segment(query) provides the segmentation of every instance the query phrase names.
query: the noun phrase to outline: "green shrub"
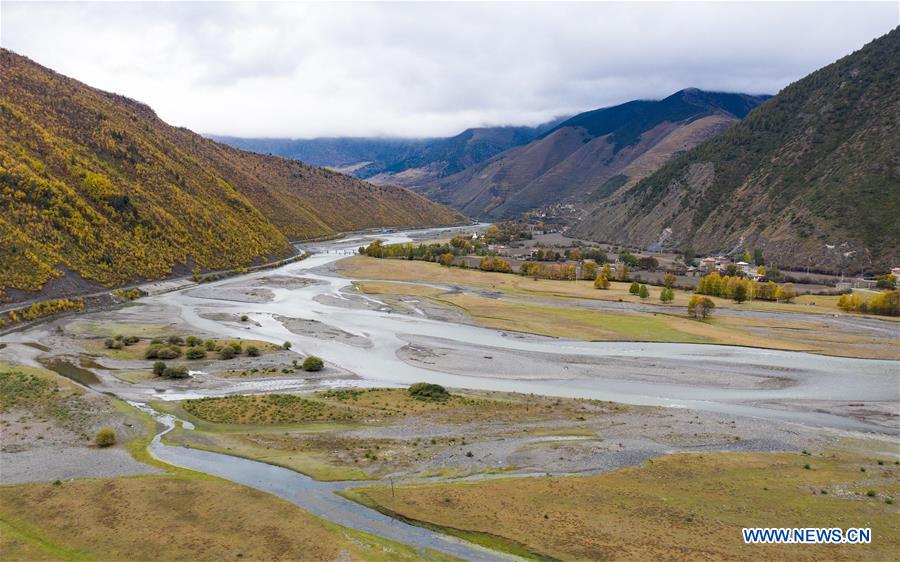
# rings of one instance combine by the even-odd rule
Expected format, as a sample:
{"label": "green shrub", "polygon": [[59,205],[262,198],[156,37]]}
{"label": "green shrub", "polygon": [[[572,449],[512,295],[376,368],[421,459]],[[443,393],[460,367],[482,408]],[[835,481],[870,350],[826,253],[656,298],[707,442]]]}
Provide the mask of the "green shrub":
{"label": "green shrub", "polygon": [[152,344],[150,345],[160,345],[164,343],[164,340],[161,338],[153,338],[150,343]]}
{"label": "green shrub", "polygon": [[133,336],[128,336],[124,338],[121,340],[123,344],[127,346],[135,344],[139,342],[140,338],[132,335]]}
{"label": "green shrub", "polygon": [[227,360],[232,359],[237,355],[233,347],[229,346],[224,346],[219,352],[221,359]]}
{"label": "green shrub", "polygon": [[450,395],[445,388],[440,385],[423,382],[413,384],[409,387],[408,392],[411,397],[419,400],[434,401],[444,401],[448,399]]}
{"label": "green shrub", "polygon": [[99,447],[108,447],[114,445],[116,442],[116,436],[114,430],[108,427],[104,427],[97,431],[95,435],[95,444]]}
{"label": "green shrub", "polygon": [[173,359],[177,358],[181,355],[181,351],[179,348],[170,346],[164,346],[160,347],[156,353],[156,358],[163,359]]}
{"label": "green shrub", "polygon": [[191,360],[204,359],[207,355],[206,350],[202,347],[196,346],[198,347],[192,347],[187,350],[185,354],[186,358]]}
{"label": "green shrub", "polygon": [[303,371],[321,371],[324,367],[324,363],[322,359],[314,355],[310,355],[303,360],[302,367]]}
{"label": "green shrub", "polygon": [[181,337],[176,335],[172,335],[167,338],[167,342],[172,345],[183,345],[185,341]]}
{"label": "green shrub", "polygon": [[246,315],[242,315],[240,318],[240,319],[242,322],[246,322],[248,320],[248,316]]}
{"label": "green shrub", "polygon": [[291,342],[287,341],[286,341],[282,344],[282,348],[285,350],[287,350],[291,349],[292,345]]}
{"label": "green shrub", "polygon": [[216,351],[216,348],[217,344],[215,340],[207,340],[204,342],[204,346],[207,351]]}
{"label": "green shrub", "polygon": [[633,295],[638,295],[640,291],[640,284],[636,282],[632,282],[629,288],[629,293]]}
{"label": "green shrub", "polygon": [[250,345],[246,348],[246,352],[248,356],[252,357],[256,357],[260,356],[260,351],[258,347]]}
{"label": "green shrub", "polygon": [[145,359],[173,359],[179,357],[181,354],[181,350],[176,347],[161,345],[152,345],[146,349],[144,355]]}
{"label": "green shrub", "polygon": [[117,341],[121,341],[124,339],[124,335],[120,334],[118,334],[114,336],[114,339]]}
{"label": "green shrub", "polygon": [[165,378],[174,379],[179,379],[188,378],[189,374],[187,368],[183,366],[179,366],[177,367],[169,367],[165,369],[162,376]]}
{"label": "green shrub", "polygon": [[193,336],[189,336],[185,339],[187,346],[194,347],[198,346],[203,345],[203,341],[201,338],[191,335]]}
{"label": "green shrub", "polygon": [[242,351],[242,344],[237,341],[233,341],[228,344],[233,350],[234,350],[236,354],[240,354]]}
{"label": "green shrub", "polygon": [[153,374],[157,376],[162,376],[166,370],[166,366],[165,362],[161,361],[156,361],[153,366]]}

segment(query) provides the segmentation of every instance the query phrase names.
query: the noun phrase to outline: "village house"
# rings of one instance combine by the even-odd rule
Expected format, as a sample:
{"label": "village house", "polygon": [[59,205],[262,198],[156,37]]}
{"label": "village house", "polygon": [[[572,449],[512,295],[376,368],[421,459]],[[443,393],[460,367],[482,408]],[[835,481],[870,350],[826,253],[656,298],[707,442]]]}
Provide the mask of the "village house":
{"label": "village house", "polygon": [[851,288],[856,289],[861,289],[874,290],[877,285],[877,281],[873,279],[856,278],[849,281]]}

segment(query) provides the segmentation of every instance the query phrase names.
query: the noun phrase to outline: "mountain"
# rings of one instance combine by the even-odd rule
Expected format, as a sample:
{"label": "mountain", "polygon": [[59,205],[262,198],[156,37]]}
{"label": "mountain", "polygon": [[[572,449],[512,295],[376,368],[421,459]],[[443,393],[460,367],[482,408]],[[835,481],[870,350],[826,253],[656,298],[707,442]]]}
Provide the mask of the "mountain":
{"label": "mountain", "polygon": [[52,71],[6,49],[0,52],[0,298],[20,300],[32,297],[22,291],[38,291],[49,282],[56,286],[103,287],[190,271],[195,265],[207,270],[246,265],[293,253],[289,240],[332,235],[338,232],[382,226],[406,226],[456,223],[463,218],[455,212],[399,187],[373,185],[348,176],[285,159],[241,151],[165,123],[145,104],[89,87]]}
{"label": "mountain", "polygon": [[243,138],[211,135],[212,139],[241,149],[261,153],[273,154],[319,166],[325,166],[363,178],[380,185],[389,184],[405,186],[416,186],[455,173],[513,147],[525,144],[560,122],[556,120],[536,127],[519,126],[470,128],[453,137],[416,139],[382,138],[339,138],[288,139]]}
{"label": "mountain", "polygon": [[586,112],[567,119],[538,136],[528,144],[511,149],[460,172],[431,182],[416,189],[435,200],[451,205],[469,215],[487,218],[505,218],[551,203],[580,202],[592,196],[598,198],[650,173],[674,155],[720,133],[764,100],[766,96],[707,92],[688,88],[659,101],[634,101],[612,107]]}
{"label": "mountain", "polygon": [[793,83],[721,135],[681,155],[636,185],[595,203],[574,233],[598,240],[677,248],[690,248],[702,253],[761,248],[769,261],[782,267],[811,268],[825,271],[882,270],[897,265],[898,221],[900,210],[900,32],[900,27],[856,52]]}
{"label": "mountain", "polygon": [[302,139],[268,138],[248,138],[214,135],[208,135],[211,139],[243,150],[279,156],[304,162],[308,164],[347,171],[361,178],[366,178],[384,171],[387,166],[395,164],[413,156],[438,139],[426,139],[345,137]]}

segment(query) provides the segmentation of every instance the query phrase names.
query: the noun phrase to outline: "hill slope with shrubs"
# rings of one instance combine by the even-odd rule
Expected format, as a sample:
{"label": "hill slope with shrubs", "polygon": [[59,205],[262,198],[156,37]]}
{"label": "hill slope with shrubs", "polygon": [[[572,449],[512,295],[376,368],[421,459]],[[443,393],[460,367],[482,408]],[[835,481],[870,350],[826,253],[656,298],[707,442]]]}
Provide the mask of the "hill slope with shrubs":
{"label": "hill slope with shrubs", "polygon": [[69,288],[114,286],[191,270],[195,266],[205,270],[244,266],[293,253],[289,240],[333,235],[338,232],[384,226],[409,226],[456,223],[460,215],[402,188],[372,185],[350,177],[281,158],[244,152],[212,141],[183,128],[169,126],[144,104],[90,87],[52,71],[6,49],[0,56],[0,300],[30,299],[51,280],[70,279]]}

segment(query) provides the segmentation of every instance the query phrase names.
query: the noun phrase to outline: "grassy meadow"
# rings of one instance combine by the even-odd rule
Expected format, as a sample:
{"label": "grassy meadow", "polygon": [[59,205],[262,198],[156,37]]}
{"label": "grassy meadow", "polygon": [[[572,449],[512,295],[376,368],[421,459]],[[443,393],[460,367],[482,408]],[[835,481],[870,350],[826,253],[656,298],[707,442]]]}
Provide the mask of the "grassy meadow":
{"label": "grassy meadow", "polygon": [[[320,480],[362,480],[413,467],[448,448],[465,444],[465,439],[438,437],[429,440],[419,438],[395,439],[347,436],[345,432],[366,427],[426,423],[458,425],[484,423],[522,423],[555,420],[576,421],[592,414],[626,412],[627,406],[590,400],[564,399],[514,394],[497,394],[490,397],[454,394],[444,402],[413,400],[405,389],[364,389],[329,391],[299,396],[271,395],[238,396],[192,401],[154,403],[154,407],[190,422],[196,427],[192,430],[176,429],[166,437],[167,442],[258,460],[292,469]],[[561,435],[572,435],[572,429],[559,429]],[[523,434],[532,431],[523,425]],[[546,433],[544,428],[534,431]]]}
{"label": "grassy meadow", "polygon": [[[344,493],[347,497],[396,516],[511,552],[561,560],[856,560],[894,560],[900,545],[900,519],[894,500],[900,493],[900,467],[888,461],[846,454],[734,453],[696,453],[658,457],[638,466],[595,476],[573,477],[540,477],[401,486],[356,488]],[[744,545],[740,528],[749,527],[872,527],[873,539],[871,545]]]}
{"label": "grassy meadow", "polygon": [[439,553],[419,553],[409,547],[323,521],[289,502],[263,492],[211,477],[167,476],[67,481],[59,485],[37,484],[0,487],[0,556],[4,561],[87,560],[313,560],[450,560]]}
{"label": "grassy meadow", "polygon": [[[757,301],[738,304],[728,299],[712,298],[717,308],[812,314],[812,317],[714,315],[703,322],[687,318],[686,305],[693,293],[676,290],[674,303],[663,305],[658,299],[660,288],[650,287],[651,297],[643,300],[627,291],[630,284],[614,282],[610,290],[595,290],[591,282],[536,280],[515,275],[443,267],[430,262],[371,258],[359,256],[337,262],[340,272],[352,277],[367,279],[384,279],[390,281],[354,281],[355,285],[364,293],[393,299],[412,296],[463,313],[479,325],[492,328],[591,341],[631,341],[720,344],[808,352],[826,355],[883,359],[900,359],[900,351],[892,340],[885,339],[876,341],[828,322],[839,310],[836,306],[837,297],[821,296],[802,296],[793,304]],[[660,305],[660,311],[618,310],[599,310],[577,305],[583,299]],[[498,291],[503,298],[499,299],[473,294],[459,294],[412,282],[462,285],[483,290]]]}

